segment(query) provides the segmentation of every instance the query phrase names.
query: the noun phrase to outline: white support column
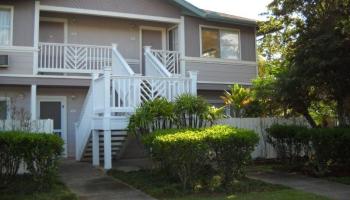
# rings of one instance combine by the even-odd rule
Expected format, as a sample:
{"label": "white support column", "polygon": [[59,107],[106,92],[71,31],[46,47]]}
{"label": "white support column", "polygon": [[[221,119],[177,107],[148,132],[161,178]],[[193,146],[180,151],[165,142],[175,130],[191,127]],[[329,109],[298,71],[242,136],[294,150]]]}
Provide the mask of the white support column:
{"label": "white support column", "polygon": [[97,166],[96,167],[100,166],[100,162],[99,147],[99,131],[97,130],[93,130],[92,135],[92,146],[93,144],[92,148],[93,166]]}
{"label": "white support column", "polygon": [[179,42],[180,60],[180,68],[181,74],[184,78],[186,75],[186,65],[185,58],[186,54],[185,49],[186,49],[185,32],[185,17],[183,16],[181,16],[181,21],[179,25],[178,32],[179,30]]}
{"label": "white support column", "polygon": [[31,85],[31,120],[36,120],[37,118],[37,85]]}
{"label": "white support column", "polygon": [[106,67],[104,72],[105,90],[105,96],[104,101],[105,99],[104,106],[104,143],[104,169],[108,170],[112,168],[112,161],[111,132],[110,119],[111,121],[111,73],[111,69],[110,67]]}
{"label": "white support column", "polygon": [[33,75],[36,75],[38,72],[38,59],[39,51],[38,53],[39,43],[39,33],[40,15],[40,1],[35,1],[34,26],[34,32],[33,45],[34,49],[33,56]]}
{"label": "white support column", "polygon": [[196,71],[189,71],[188,74],[189,72],[189,76],[191,80],[191,94],[196,95],[197,95],[197,86],[198,72]]}

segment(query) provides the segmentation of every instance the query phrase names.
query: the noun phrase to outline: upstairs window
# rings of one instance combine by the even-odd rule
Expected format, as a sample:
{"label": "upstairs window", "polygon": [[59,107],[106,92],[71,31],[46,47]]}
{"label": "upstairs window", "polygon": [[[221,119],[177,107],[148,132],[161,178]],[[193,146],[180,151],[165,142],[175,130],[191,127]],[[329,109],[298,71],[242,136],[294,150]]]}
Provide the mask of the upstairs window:
{"label": "upstairs window", "polygon": [[202,27],[201,30],[202,47],[201,52],[201,57],[214,58],[230,59],[239,60],[240,58],[240,45],[239,32],[234,30],[229,29],[225,29],[213,28]]}
{"label": "upstairs window", "polygon": [[12,7],[2,6],[0,6],[0,45],[7,46],[11,45],[12,43],[12,14],[13,10]]}

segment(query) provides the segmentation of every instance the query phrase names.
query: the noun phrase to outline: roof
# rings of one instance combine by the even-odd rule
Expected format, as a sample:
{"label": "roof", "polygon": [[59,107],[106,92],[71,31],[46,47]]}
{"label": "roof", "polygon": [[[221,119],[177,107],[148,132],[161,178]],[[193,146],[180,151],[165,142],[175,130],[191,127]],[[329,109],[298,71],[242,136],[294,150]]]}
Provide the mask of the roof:
{"label": "roof", "polygon": [[256,20],[241,17],[213,11],[205,10],[197,7],[190,3],[185,0],[171,0],[171,1],[179,6],[186,11],[188,11],[185,13],[210,21],[221,22],[226,23],[251,26],[256,26],[257,24]]}

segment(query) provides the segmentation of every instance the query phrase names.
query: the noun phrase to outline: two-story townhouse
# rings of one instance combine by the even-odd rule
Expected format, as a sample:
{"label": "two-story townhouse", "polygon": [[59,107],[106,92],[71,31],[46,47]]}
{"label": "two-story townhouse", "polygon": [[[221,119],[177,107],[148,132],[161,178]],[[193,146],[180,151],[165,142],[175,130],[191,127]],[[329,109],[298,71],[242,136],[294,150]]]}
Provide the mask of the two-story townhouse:
{"label": "two-story townhouse", "polygon": [[94,164],[99,165],[99,147],[100,135],[104,142],[105,169],[111,167],[111,160],[120,147],[117,138],[125,138],[125,130],[129,114],[143,101],[161,96],[171,99],[182,93],[191,93],[201,95],[214,104],[221,104],[219,97],[228,85],[235,83],[249,86],[257,75],[255,21],[239,17],[200,9],[183,0],[39,0],[1,0],[0,5],[0,93],[1,119],[15,117],[15,110],[24,110],[31,119],[53,119],[55,132],[64,139],[66,155],[81,160],[90,148]]}

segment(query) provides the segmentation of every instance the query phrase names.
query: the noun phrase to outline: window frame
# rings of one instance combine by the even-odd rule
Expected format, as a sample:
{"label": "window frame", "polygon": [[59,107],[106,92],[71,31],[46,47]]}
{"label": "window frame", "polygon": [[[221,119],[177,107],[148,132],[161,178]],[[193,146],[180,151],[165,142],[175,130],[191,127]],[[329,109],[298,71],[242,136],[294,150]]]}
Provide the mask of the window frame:
{"label": "window frame", "polygon": [[11,101],[10,97],[0,96],[0,101],[6,101],[7,113],[6,120],[12,119],[11,118]]}
{"label": "window frame", "polygon": [[[223,27],[217,26],[204,25],[200,24],[199,26],[199,30],[200,50],[200,57],[206,59],[215,59],[224,60],[241,61],[242,59],[242,55],[241,40],[241,36],[240,29]],[[238,59],[229,59],[221,58],[221,56],[220,54],[220,58],[212,58],[204,57],[203,54],[203,43],[202,36],[203,36],[202,32],[203,28],[213,29],[217,29],[218,30],[220,35],[221,35],[221,30],[231,31],[232,32],[236,32],[238,35],[238,43],[239,55]],[[221,48],[221,43],[219,46],[220,50]],[[219,53],[221,54],[221,52]]]}
{"label": "window frame", "polygon": [[0,10],[1,8],[4,9],[9,9],[10,11],[10,38],[9,44],[7,45],[0,44],[0,46],[4,47],[13,46],[13,37],[14,21],[14,6],[8,5],[1,5],[0,3]]}

